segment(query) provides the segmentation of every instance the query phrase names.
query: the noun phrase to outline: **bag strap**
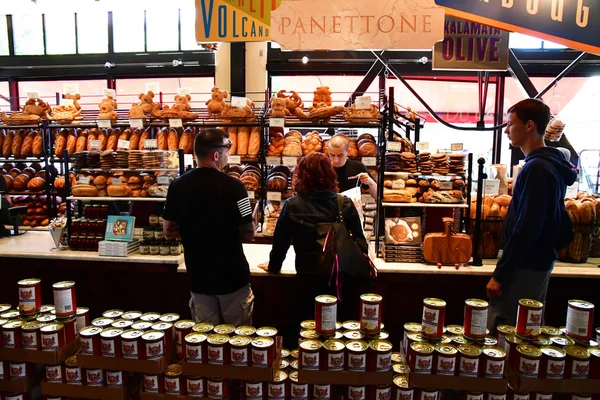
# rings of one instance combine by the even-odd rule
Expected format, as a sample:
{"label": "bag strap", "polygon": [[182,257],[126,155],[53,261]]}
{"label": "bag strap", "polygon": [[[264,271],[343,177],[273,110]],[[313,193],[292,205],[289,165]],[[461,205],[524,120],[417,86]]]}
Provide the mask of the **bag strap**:
{"label": "bag strap", "polygon": [[342,213],[344,198],[344,196],[340,194],[336,194],[337,200],[338,211],[337,222],[339,223],[343,223],[344,221],[344,219]]}

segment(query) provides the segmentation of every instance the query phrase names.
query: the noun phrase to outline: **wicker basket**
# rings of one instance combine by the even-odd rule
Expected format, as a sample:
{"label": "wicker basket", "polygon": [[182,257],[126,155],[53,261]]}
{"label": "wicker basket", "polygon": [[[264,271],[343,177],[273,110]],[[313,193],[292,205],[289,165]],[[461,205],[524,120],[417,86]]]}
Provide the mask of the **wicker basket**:
{"label": "wicker basket", "polygon": [[[479,245],[479,252],[482,259],[493,259],[497,258],[501,245],[503,223],[504,221],[499,218],[494,219],[488,219],[481,221],[481,231]],[[471,220],[471,236],[474,241],[475,221]]]}
{"label": "wicker basket", "polygon": [[596,220],[595,222],[596,226],[594,231],[594,235],[590,252],[589,257],[600,257],[600,221]]}
{"label": "wicker basket", "polygon": [[567,247],[559,251],[558,258],[559,261],[575,263],[584,263],[588,260],[592,246],[597,237],[598,231],[598,225],[595,223],[583,224],[574,224],[574,239]]}

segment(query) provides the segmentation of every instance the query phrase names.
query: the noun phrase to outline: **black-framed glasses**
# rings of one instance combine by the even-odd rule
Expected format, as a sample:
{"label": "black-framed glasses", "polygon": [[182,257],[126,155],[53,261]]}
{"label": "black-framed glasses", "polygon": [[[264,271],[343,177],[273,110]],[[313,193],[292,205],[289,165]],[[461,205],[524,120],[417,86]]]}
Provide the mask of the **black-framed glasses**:
{"label": "black-framed glasses", "polygon": [[228,139],[226,144],[217,145],[213,146],[210,147],[219,148],[225,148],[230,149],[232,146],[232,142],[229,140]]}

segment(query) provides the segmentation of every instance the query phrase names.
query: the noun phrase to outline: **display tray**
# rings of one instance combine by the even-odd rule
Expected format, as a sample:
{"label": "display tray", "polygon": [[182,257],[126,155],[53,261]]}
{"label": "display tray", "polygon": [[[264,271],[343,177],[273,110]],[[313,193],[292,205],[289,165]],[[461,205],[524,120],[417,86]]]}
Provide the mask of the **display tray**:
{"label": "display tray", "polygon": [[427,203],[413,202],[409,203],[393,202],[382,202],[382,207],[413,207],[436,208],[468,208],[469,206],[463,203],[453,203],[449,204],[441,203]]}
{"label": "display tray", "polygon": [[20,393],[24,393],[28,392],[32,382],[30,377],[23,379],[15,379],[11,380],[7,379],[0,379],[0,392]]}
{"label": "display tray", "polygon": [[379,372],[362,372],[342,371],[298,370],[298,383],[319,384],[350,385],[387,385],[392,383],[393,375],[393,371]]}
{"label": "display tray", "polygon": [[505,371],[509,381],[513,387],[520,391],[552,393],[586,393],[595,394],[600,393],[600,379],[538,379],[523,377],[511,367],[507,365]]}
{"label": "display tray", "polygon": [[216,376],[221,378],[247,380],[262,381],[267,382],[273,380],[276,367],[280,363],[282,344],[282,338],[277,335],[275,344],[276,346],[276,355],[271,368],[248,367],[225,365],[218,365],[182,362],[183,371],[184,375],[206,377]]}
{"label": "display tray", "polygon": [[76,353],[80,348],[80,341],[78,336],[77,338],[59,350],[47,351],[43,351],[22,349],[0,348],[0,360],[11,361],[36,363],[48,365],[56,365],[61,363]]}
{"label": "display tray", "polygon": [[[208,400],[208,398],[206,397],[180,396],[172,395],[161,393],[154,393],[140,392],[140,400]],[[228,398],[227,396],[221,400],[227,400]]]}
{"label": "display tray", "polygon": [[152,374],[162,374],[170,364],[171,356],[170,354],[164,356],[163,358],[155,360],[140,360],[97,356],[78,354],[77,357],[77,365],[82,368],[89,368],[111,370],[116,370]]}
{"label": "display tray", "polygon": [[117,400],[127,400],[129,391],[128,387],[118,388],[96,387],[61,383],[49,383],[45,381],[41,381],[41,391],[44,396],[66,397],[70,397],[92,399]]}
{"label": "display tray", "polygon": [[475,378],[455,376],[450,376],[423,374],[417,374],[410,371],[408,378],[409,386],[416,387],[443,390],[473,391],[478,392],[501,393],[505,393],[507,389],[508,379]]}
{"label": "display tray", "polygon": [[81,197],[71,196],[66,198],[68,200],[97,201],[145,201],[162,202],[166,202],[166,198],[156,197]]}

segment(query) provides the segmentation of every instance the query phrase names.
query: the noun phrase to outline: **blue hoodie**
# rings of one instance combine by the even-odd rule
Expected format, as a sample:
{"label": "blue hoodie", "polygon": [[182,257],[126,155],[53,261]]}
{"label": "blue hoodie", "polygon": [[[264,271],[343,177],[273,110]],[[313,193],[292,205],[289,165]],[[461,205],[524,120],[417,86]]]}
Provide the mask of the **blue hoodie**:
{"label": "blue hoodie", "polygon": [[496,267],[493,276],[498,282],[507,283],[514,279],[513,274],[517,268],[539,270],[550,270],[557,257],[557,250],[566,246],[572,239],[572,226],[564,205],[566,187],[572,185],[577,177],[577,172],[558,149],[543,146],[531,152],[525,159],[525,164],[518,176],[511,203],[503,227],[503,254]]}

